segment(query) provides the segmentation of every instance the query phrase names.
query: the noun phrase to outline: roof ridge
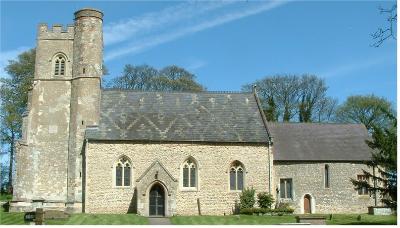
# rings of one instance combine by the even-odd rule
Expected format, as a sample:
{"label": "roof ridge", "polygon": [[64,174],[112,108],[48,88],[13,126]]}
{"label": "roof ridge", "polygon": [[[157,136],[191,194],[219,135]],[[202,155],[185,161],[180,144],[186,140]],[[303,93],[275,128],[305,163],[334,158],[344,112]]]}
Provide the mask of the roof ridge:
{"label": "roof ridge", "polygon": [[361,123],[334,123],[328,122],[324,123],[318,122],[267,122],[270,124],[284,124],[301,125],[299,124],[308,125],[364,125]]}
{"label": "roof ridge", "polygon": [[209,94],[252,94],[252,92],[236,91],[166,91],[148,90],[143,90],[131,89],[113,88],[103,88],[100,90],[105,91],[112,91],[129,92],[148,93],[172,93],[170,94],[179,93],[190,93]]}

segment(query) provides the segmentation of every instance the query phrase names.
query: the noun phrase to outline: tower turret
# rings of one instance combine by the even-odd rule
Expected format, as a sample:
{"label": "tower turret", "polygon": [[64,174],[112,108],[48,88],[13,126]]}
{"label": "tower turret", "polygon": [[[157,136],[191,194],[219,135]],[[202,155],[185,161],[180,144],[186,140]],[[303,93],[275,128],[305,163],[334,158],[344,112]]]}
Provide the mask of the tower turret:
{"label": "tower turret", "polygon": [[82,203],[82,149],[84,138],[84,132],[87,125],[97,125],[99,118],[99,108],[102,70],[103,48],[102,21],[103,13],[98,10],[86,8],[75,12],[75,29],[73,49],[73,58],[74,64],[72,78],[70,128],[68,170],[68,192],[67,201],[70,207],[76,210],[77,206]]}

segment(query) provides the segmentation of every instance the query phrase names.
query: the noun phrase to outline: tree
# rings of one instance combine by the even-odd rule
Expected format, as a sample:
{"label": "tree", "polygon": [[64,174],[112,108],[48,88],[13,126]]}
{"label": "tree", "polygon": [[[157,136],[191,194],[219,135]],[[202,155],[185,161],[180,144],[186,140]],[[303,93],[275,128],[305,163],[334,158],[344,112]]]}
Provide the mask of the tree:
{"label": "tree", "polygon": [[397,3],[395,3],[390,9],[386,9],[381,7],[379,9],[381,14],[383,14],[387,15],[388,26],[381,28],[379,28],[372,34],[371,35],[374,41],[373,45],[371,46],[378,47],[386,40],[390,38],[397,39],[396,37],[396,33],[397,13]]}
{"label": "tree", "polygon": [[336,112],[336,118],[338,122],[351,123],[363,123],[370,132],[375,125],[383,127],[387,123],[388,119],[386,114],[381,110],[391,110],[391,106],[390,102],[383,98],[378,97],[374,95],[357,95],[348,97],[346,101],[341,105],[338,108]]}
{"label": "tree", "polygon": [[268,76],[263,79],[258,80],[254,83],[248,84],[242,86],[242,90],[247,91],[251,91],[253,86],[256,85],[260,96],[260,100],[264,108],[269,114],[269,119],[272,121],[282,120],[285,121],[289,121],[296,115],[297,111],[297,107],[299,91],[299,83],[298,78],[294,75],[277,75],[273,76]]}
{"label": "tree", "polygon": [[196,76],[192,74],[184,69],[174,65],[166,67],[159,71],[151,66],[146,65],[134,66],[129,64],[125,66],[122,75],[113,79],[108,83],[107,82],[106,87],[113,88],[140,90],[146,91],[150,90],[155,91],[202,91],[206,89],[201,85],[195,81]]}
{"label": "tree", "polygon": [[[313,112],[317,112],[316,106],[326,98],[327,87],[324,80],[318,78],[314,75],[303,75],[300,81],[300,91],[299,114],[299,122],[312,122]],[[319,109],[320,112],[324,109]]]}
{"label": "tree", "polygon": [[294,121],[296,116],[298,116],[298,122],[330,121],[332,116],[333,111],[336,107],[337,101],[331,98],[326,95],[327,87],[324,80],[312,75],[305,74],[301,76],[295,75],[278,75],[266,77],[253,83],[242,86],[242,91],[251,91],[253,86],[256,85],[258,93],[265,114],[268,121]]}
{"label": "tree", "polygon": [[21,137],[22,116],[26,109],[28,98],[28,92],[32,84],[34,75],[35,57],[35,49],[31,49],[31,50],[24,52],[18,56],[17,60],[11,60],[5,69],[9,76],[9,77],[0,77],[0,101],[1,105],[0,110],[0,136],[2,146],[6,145],[9,150],[9,160],[8,183],[10,188],[12,185],[12,174],[14,157],[15,141]]}
{"label": "tree", "polygon": [[[372,154],[372,158],[370,162],[368,162],[368,166],[373,168],[373,172],[363,170],[366,180],[356,180],[352,179],[353,184],[355,185],[356,189],[365,188],[372,194],[380,193],[383,202],[386,205],[393,208],[397,208],[397,118],[392,114],[391,110],[383,109],[380,111],[385,115],[389,121],[389,125],[383,127],[376,124],[372,124],[373,131],[372,136],[372,140],[367,140],[366,142],[374,151]],[[368,180],[373,180],[370,182],[366,181]],[[379,172],[375,172],[376,169]]]}
{"label": "tree", "polygon": [[315,121],[320,123],[323,122],[332,122],[335,118],[335,112],[337,108],[338,104],[338,100],[330,97],[325,97],[318,102],[316,106],[316,113],[314,122]]}

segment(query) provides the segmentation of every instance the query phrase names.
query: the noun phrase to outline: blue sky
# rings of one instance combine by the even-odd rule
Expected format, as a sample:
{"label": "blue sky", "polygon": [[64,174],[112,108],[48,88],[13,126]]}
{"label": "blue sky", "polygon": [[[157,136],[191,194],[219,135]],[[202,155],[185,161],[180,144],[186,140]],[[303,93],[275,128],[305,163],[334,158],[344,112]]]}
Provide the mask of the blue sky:
{"label": "blue sky", "polygon": [[[125,64],[147,64],[159,68],[173,64],[181,66],[196,74],[198,81],[206,86],[208,90],[239,91],[243,84],[252,82],[265,76],[281,73],[296,74],[310,73],[325,79],[329,87],[328,94],[343,102],[348,95],[365,94],[373,94],[384,97],[396,104],[396,40],[388,40],[378,48],[371,47],[372,42],[371,35],[378,27],[386,25],[386,19],[384,15],[379,14],[378,6],[390,8],[394,2],[376,1],[297,1],[257,2],[249,0],[242,2],[215,1],[211,2],[146,2],[128,1],[112,2],[100,1],[40,2],[36,1],[20,2],[1,2],[1,45],[0,68],[4,67],[8,59],[12,59],[19,53],[35,46],[37,24],[45,22],[49,24],[73,24],[73,12],[84,7],[93,7],[101,10],[105,13],[104,21],[105,63],[111,73],[106,78],[115,77],[121,73]],[[1,68],[0,73],[5,73]]]}

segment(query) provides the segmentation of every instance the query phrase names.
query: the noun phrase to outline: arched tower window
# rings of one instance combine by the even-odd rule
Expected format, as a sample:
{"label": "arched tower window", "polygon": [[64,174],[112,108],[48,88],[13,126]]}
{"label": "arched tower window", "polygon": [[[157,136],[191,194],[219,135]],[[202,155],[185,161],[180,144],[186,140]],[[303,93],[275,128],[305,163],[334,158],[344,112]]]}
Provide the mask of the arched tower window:
{"label": "arched tower window", "polygon": [[65,75],[66,61],[65,57],[62,55],[58,55],[55,57],[54,64],[54,75],[59,76],[63,76]]}
{"label": "arched tower window", "polygon": [[182,167],[183,187],[186,188],[193,188],[197,187],[197,166],[193,159],[191,157],[184,162]]}
{"label": "arched tower window", "polygon": [[232,163],[230,167],[230,190],[243,190],[244,186],[244,167],[242,163],[238,161],[236,161]]}
{"label": "arched tower window", "polygon": [[131,165],[127,157],[123,156],[118,161],[115,166],[115,185],[118,186],[131,186]]}

